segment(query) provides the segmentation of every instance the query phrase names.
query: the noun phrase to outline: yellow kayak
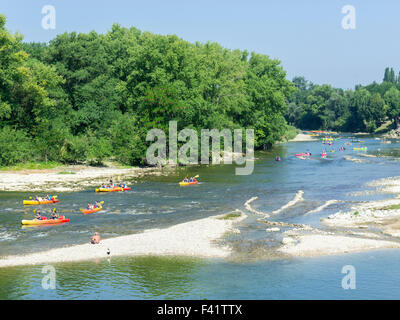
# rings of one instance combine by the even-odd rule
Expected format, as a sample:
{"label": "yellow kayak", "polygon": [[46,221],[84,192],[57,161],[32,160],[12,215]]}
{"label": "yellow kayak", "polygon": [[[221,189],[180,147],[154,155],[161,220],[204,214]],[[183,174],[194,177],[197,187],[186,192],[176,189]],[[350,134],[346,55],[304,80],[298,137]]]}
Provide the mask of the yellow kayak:
{"label": "yellow kayak", "polygon": [[23,200],[23,205],[36,205],[47,204],[56,203],[60,200],[56,199],[52,199],[52,200],[34,201],[36,200]]}
{"label": "yellow kayak", "polygon": [[114,187],[116,188],[101,188],[95,189],[95,192],[109,192],[124,191],[123,188],[119,187]]}
{"label": "yellow kayak", "polygon": [[197,179],[196,181],[188,182],[180,182],[179,185],[182,186],[194,185],[198,183]]}
{"label": "yellow kayak", "polygon": [[35,219],[31,220],[22,220],[21,223],[23,225],[36,225],[53,224],[57,224],[69,222],[71,220],[68,218],[63,217],[65,216],[61,216],[57,219],[45,219],[39,220]]}

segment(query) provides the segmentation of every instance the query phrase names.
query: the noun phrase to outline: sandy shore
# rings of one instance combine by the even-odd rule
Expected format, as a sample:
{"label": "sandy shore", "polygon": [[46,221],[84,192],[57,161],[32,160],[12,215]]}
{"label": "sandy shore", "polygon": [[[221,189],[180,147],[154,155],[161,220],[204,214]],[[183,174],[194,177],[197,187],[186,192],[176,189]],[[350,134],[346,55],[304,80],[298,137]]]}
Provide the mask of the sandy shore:
{"label": "sandy shore", "polygon": [[[340,211],[325,218],[321,219],[322,225],[328,228],[329,232],[322,230],[314,229],[306,234],[300,229],[293,229],[285,232],[282,245],[277,251],[294,256],[318,256],[386,248],[400,248],[400,198],[397,197],[393,199],[389,199],[359,203],[352,206],[349,211],[345,212]],[[400,177],[394,177],[371,182],[367,186],[376,187],[378,193],[390,193],[397,194],[400,188]]]}
{"label": "sandy shore", "polygon": [[289,142],[298,142],[313,141],[317,141],[318,139],[307,134],[300,133],[293,139],[289,140]]}
{"label": "sandy shore", "polygon": [[165,255],[224,258],[230,255],[231,251],[230,247],[218,245],[215,241],[222,237],[226,232],[235,231],[233,225],[247,217],[242,212],[239,217],[232,219],[221,219],[224,215],[206,218],[179,224],[165,229],[154,229],[148,230],[142,233],[106,239],[103,239],[99,245],[86,244],[54,249],[48,251],[25,255],[15,256],[8,256],[0,259],[0,267],[5,267],[23,265],[45,264],[63,262],[69,262],[108,258],[107,251],[110,250],[110,257],[117,256],[137,256],[154,255],[163,256]]}
{"label": "sandy shore", "polygon": [[[112,175],[115,179],[119,176],[123,179],[132,179],[141,177],[147,175],[161,175],[168,169],[148,168],[142,168],[136,167],[124,169],[105,167],[70,166],[66,167],[43,170],[24,170],[13,172],[0,172],[0,191],[28,191],[65,192],[82,190],[90,186],[99,185],[108,181]],[[60,174],[60,172],[72,172],[69,174]]]}
{"label": "sandy shore", "polygon": [[[270,226],[266,229],[266,233],[282,231],[277,227],[285,228],[281,235],[280,245],[275,248],[277,252],[285,255],[303,257],[309,257],[348,253],[387,248],[400,248],[400,223],[398,218],[400,217],[400,209],[392,210],[387,210],[387,206],[400,205],[400,199],[392,199],[390,200],[378,201],[358,204],[348,212],[339,212],[321,220],[322,222],[322,228],[315,228],[309,225],[284,223],[277,221],[268,221],[266,220],[260,221]],[[315,209],[305,213],[305,215],[318,212],[324,208],[338,202],[335,200],[330,200]],[[295,198],[282,207],[277,213],[285,210],[290,204],[295,203],[302,199],[303,192],[298,191]],[[258,199],[255,196],[245,203],[251,209],[250,204]],[[381,187],[384,182],[374,182]],[[389,179],[390,185],[394,184],[393,179]]]}
{"label": "sandy shore", "polygon": [[334,235],[306,235],[295,238],[297,239],[289,238],[284,238],[284,243],[287,243],[279,249],[280,252],[294,256],[310,257],[311,256],[320,256],[355,252],[374,249],[391,248],[400,248],[400,242],[371,239]]}

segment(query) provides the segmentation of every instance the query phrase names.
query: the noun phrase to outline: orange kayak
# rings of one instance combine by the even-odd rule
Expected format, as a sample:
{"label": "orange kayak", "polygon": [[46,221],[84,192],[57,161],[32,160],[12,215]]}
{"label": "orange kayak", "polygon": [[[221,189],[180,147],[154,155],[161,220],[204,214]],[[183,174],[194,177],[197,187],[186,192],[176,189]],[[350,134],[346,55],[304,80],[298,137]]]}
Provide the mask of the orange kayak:
{"label": "orange kayak", "polygon": [[195,181],[189,182],[180,182],[179,185],[182,186],[194,185],[198,183],[198,182],[196,179]]}
{"label": "orange kayak", "polygon": [[97,207],[99,208],[91,209],[85,209],[87,210],[81,209],[81,212],[84,214],[89,214],[100,211],[101,209],[102,211],[102,207]]}

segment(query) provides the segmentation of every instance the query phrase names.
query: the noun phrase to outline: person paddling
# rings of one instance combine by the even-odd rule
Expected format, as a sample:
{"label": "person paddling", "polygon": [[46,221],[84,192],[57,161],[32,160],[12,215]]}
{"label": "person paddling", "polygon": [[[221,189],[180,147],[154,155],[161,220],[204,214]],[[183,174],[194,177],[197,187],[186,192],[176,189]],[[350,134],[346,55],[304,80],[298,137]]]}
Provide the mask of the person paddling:
{"label": "person paddling", "polygon": [[42,217],[39,211],[34,210],[35,215],[35,219],[38,220],[42,220]]}
{"label": "person paddling", "polygon": [[52,214],[51,215],[51,219],[58,219],[59,217],[57,213],[56,207],[55,209],[54,207]]}

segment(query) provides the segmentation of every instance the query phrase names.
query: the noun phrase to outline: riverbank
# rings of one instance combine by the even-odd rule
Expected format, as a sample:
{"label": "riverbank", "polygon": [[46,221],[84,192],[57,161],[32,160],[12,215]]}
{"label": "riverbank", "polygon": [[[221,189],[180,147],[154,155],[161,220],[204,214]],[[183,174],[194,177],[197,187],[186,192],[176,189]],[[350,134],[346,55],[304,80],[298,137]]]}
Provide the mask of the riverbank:
{"label": "riverbank", "polygon": [[115,180],[118,176],[123,180],[130,180],[142,177],[148,175],[160,175],[167,174],[167,168],[161,169],[153,167],[141,168],[137,167],[127,168],[105,167],[94,167],[79,165],[74,166],[68,166],[49,169],[35,170],[1,171],[0,176],[0,191],[6,191],[57,192],[66,192],[83,190],[90,186],[99,185],[108,181],[113,176]]}
{"label": "riverbank", "polygon": [[299,133],[296,137],[288,141],[291,142],[302,142],[313,141],[317,141],[319,140],[314,137],[310,136],[309,134]]}
{"label": "riverbank", "polygon": [[[216,242],[226,233],[230,231],[234,231],[234,225],[247,217],[244,213],[236,213],[233,215],[223,215],[215,216],[183,223],[164,229],[153,229],[147,230],[141,233],[104,239],[98,245],[86,244],[54,249],[47,251],[32,254],[16,256],[8,256],[0,259],[0,267],[8,267],[12,266],[44,264],[64,262],[71,262],[101,259],[117,256],[147,256],[151,255],[164,256],[183,256],[213,258],[225,258],[230,255],[231,251],[229,247],[220,245]],[[106,253],[110,250],[110,256]]]}
{"label": "riverbank", "polygon": [[335,254],[339,254],[389,248],[400,248],[400,243],[394,241],[371,239],[364,237],[369,236],[374,237],[374,234],[367,234],[359,233],[360,237],[334,235],[320,235],[316,234],[312,235],[307,235],[284,238],[285,245],[280,248],[279,251],[285,254],[298,257],[310,257],[323,256]]}

